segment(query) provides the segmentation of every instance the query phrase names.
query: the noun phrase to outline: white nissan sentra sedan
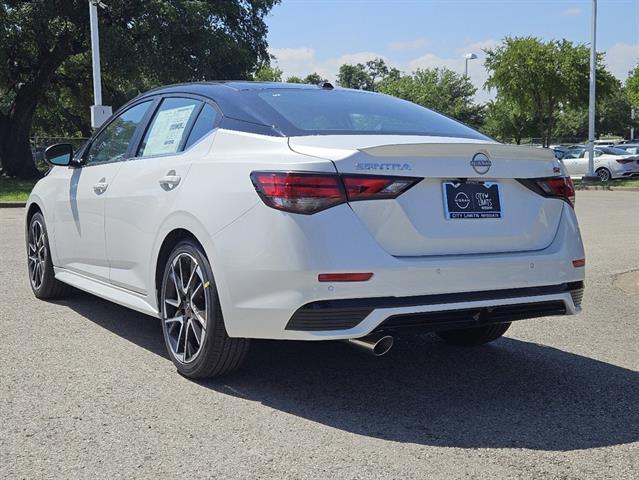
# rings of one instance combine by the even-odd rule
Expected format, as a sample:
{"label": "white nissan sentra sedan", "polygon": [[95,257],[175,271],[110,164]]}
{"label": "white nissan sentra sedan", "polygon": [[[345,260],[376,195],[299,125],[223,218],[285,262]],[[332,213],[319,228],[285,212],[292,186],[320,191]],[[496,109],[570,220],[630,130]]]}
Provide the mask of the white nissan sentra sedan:
{"label": "white nissan sentra sedan", "polygon": [[574,188],[561,163],[547,151],[501,144],[458,122],[417,105],[385,95],[335,88],[326,83],[318,86],[236,82],[178,84],[150,91],[125,104],[75,155],[67,144],[50,146],[45,155],[52,169],[35,187],[28,201],[26,220],[29,280],[35,296],[44,299],[62,296],[72,286],[161,319],[168,353],[181,374],[197,378],[221,375],[238,367],[246,356],[250,339],[307,340],[344,340],[379,356],[392,347],[394,331],[430,330],[452,345],[477,346],[503,336],[513,320],[579,313],[584,285],[584,251],[574,210]]}

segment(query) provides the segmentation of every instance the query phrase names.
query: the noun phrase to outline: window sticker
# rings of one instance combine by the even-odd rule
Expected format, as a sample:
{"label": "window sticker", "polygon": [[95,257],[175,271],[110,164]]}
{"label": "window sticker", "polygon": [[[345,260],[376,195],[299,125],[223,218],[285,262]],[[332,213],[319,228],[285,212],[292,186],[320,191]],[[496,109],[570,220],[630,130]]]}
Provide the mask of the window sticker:
{"label": "window sticker", "polygon": [[187,124],[195,106],[195,104],[185,106],[161,111],[157,114],[150,131],[143,153],[144,156],[156,155],[173,153],[177,152]]}

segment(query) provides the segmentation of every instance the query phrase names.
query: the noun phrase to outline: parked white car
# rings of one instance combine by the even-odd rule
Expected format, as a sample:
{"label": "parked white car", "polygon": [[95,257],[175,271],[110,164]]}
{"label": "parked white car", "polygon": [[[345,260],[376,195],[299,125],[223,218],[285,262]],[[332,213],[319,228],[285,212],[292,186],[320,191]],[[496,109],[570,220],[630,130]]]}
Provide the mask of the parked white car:
{"label": "parked white car", "polygon": [[35,296],[45,299],[63,295],[70,285],[161,319],[168,353],[180,372],[193,378],[225,374],[242,364],[251,338],[290,340],[344,340],[380,355],[392,346],[392,333],[408,327],[434,331],[451,345],[479,345],[500,338],[513,320],[578,313],[583,292],[584,251],[575,214],[573,185],[549,151],[500,144],[461,124],[411,103],[380,94],[322,86],[223,82],[176,85],[142,94],[123,107],[73,156],[70,145],[54,145],[45,152],[52,171],[35,186],[28,202],[26,219],[29,279]]}
{"label": "parked white car", "polygon": [[[594,170],[597,176],[603,181],[608,181],[614,179],[633,177],[639,175],[639,156],[634,155],[623,149],[612,147],[595,147]],[[572,177],[580,178],[587,174],[588,170],[588,166],[589,152],[587,147],[577,147],[568,150],[561,159],[569,175]]]}

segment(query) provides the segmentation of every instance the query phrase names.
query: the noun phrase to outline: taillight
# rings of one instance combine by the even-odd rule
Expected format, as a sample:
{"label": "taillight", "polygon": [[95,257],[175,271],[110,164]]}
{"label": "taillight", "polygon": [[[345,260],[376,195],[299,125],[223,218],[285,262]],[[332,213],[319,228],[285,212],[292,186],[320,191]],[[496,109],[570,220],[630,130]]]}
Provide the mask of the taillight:
{"label": "taillight", "polygon": [[575,191],[573,183],[570,177],[553,177],[549,178],[537,179],[533,180],[537,186],[541,189],[543,195],[548,197],[559,198],[564,200],[572,206],[575,204]]}
{"label": "taillight", "polygon": [[256,189],[265,204],[273,208],[294,213],[311,214],[345,202],[346,198],[343,186],[338,176],[330,174],[275,172],[253,172],[250,177]]}
{"label": "taillight", "polygon": [[348,199],[350,201],[373,199],[395,198],[413,186],[421,179],[417,178],[407,177],[373,176],[367,175],[343,175],[342,178]]}
{"label": "taillight", "polygon": [[396,198],[421,180],[421,178],[366,175],[345,175],[321,173],[293,172],[251,172],[251,179],[258,193],[266,205],[273,208],[294,213],[311,214],[348,201]]}
{"label": "taillight", "polygon": [[622,159],[616,159],[616,162],[620,164],[626,164],[633,163],[638,159],[634,158],[626,158]]}

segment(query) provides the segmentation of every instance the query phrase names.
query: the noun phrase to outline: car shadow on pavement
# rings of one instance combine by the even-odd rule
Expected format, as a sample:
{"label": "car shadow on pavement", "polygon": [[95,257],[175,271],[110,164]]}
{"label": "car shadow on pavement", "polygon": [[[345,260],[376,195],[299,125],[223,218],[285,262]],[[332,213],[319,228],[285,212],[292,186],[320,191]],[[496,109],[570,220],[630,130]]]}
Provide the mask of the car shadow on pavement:
{"label": "car shadow on pavement", "polygon": [[[520,448],[561,451],[618,445],[639,441],[639,373],[607,363],[542,345],[506,338],[487,346],[471,349],[449,347],[432,335],[399,336],[390,354],[380,358],[371,357],[340,342],[254,341],[249,358],[243,369],[227,377],[196,383],[215,392],[247,399],[298,417],[357,434],[400,442],[463,448]],[[84,295],[67,302],[61,302],[102,327],[168,360],[159,321],[90,296]]]}

